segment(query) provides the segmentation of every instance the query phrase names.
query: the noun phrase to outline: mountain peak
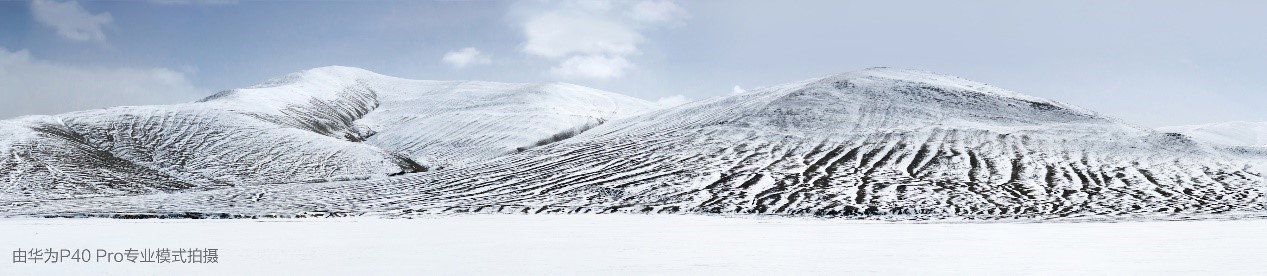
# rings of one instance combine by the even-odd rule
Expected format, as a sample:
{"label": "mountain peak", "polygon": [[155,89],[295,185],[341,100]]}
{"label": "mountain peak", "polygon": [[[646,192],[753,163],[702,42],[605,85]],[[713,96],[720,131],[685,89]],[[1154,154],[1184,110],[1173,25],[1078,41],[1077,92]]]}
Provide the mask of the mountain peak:
{"label": "mountain peak", "polygon": [[1051,100],[1022,94],[986,84],[952,76],[917,70],[877,67],[766,88],[766,96],[742,94],[734,97],[769,97],[769,104],[762,108],[769,112],[757,112],[772,122],[819,127],[840,126],[857,126],[859,130],[868,129],[881,130],[895,128],[956,127],[1030,127],[1038,125],[1080,123],[1113,123],[1113,120],[1090,111]]}
{"label": "mountain peak", "polygon": [[248,88],[265,88],[297,83],[302,81],[315,82],[342,82],[372,77],[387,77],[378,73],[357,67],[341,66],[336,65],[312,68],[292,73],[279,77],[270,79]]}
{"label": "mountain peak", "polygon": [[950,75],[921,70],[886,67],[872,67],[866,69],[834,75],[827,78],[835,81],[842,80],[863,84],[868,84],[884,86],[905,85],[912,84],[942,88],[943,90],[973,92],[994,96],[1039,103],[1043,103],[1087,113],[1091,112],[1048,99],[1032,96],[997,87],[988,84]]}

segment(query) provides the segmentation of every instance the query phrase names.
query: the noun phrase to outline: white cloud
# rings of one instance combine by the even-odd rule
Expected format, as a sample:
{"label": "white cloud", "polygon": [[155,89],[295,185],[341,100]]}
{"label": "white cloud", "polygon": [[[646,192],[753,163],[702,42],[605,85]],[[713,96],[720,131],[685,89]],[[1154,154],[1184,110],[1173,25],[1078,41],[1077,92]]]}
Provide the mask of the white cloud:
{"label": "white cloud", "polygon": [[56,29],[58,34],[66,39],[76,41],[92,41],[103,42],[107,39],[101,29],[104,25],[112,23],[113,19],[109,13],[92,14],[86,10],[75,1],[59,2],[52,0],[32,0],[31,5],[31,11],[35,20]]}
{"label": "white cloud", "polygon": [[689,16],[686,11],[670,1],[663,0],[657,1],[641,1],[633,5],[631,9],[628,11],[627,16],[635,20],[648,23],[662,23],[679,24]]}
{"label": "white cloud", "polygon": [[678,106],[692,101],[688,98],[681,95],[672,95],[674,96],[663,97],[658,99],[655,103],[661,108],[668,108]]}
{"label": "white cloud", "polygon": [[609,79],[621,77],[626,69],[632,68],[634,65],[623,57],[619,56],[611,56],[597,54],[593,55],[587,55],[573,56],[564,61],[558,66],[551,69],[550,73],[562,77],[579,77],[597,79]]}
{"label": "white cloud", "polygon": [[735,85],[732,89],[732,94],[740,94],[745,93],[748,91],[739,85]]}
{"label": "white cloud", "polygon": [[524,32],[527,38],[523,51],[529,54],[550,58],[556,58],[575,53],[595,53],[627,55],[637,52],[636,43],[641,42],[642,38],[637,32],[617,22],[604,18],[585,16],[567,15],[555,12],[547,12],[531,19],[524,24]]}
{"label": "white cloud", "polygon": [[475,48],[471,47],[467,47],[459,50],[451,51],[445,54],[442,59],[443,62],[448,64],[455,68],[460,69],[475,65],[479,65],[491,63],[491,58],[488,56],[483,54]]}
{"label": "white cloud", "polygon": [[525,42],[521,52],[530,55],[544,58],[561,63],[549,71],[556,76],[601,79],[620,78],[627,69],[635,68],[629,57],[639,54],[638,46],[645,41],[642,32],[655,27],[678,24],[687,17],[686,12],[672,2],[664,0],[623,1],[591,0],[587,1],[570,1],[548,2],[544,5],[522,8],[519,13],[524,15],[521,22]]}
{"label": "white cloud", "polygon": [[82,67],[53,63],[33,58],[27,50],[11,51],[0,47],[0,92],[0,119],[22,115],[41,114],[54,114],[72,111],[126,105],[162,104],[192,101],[208,94],[207,90],[199,89],[192,85],[183,73],[168,68],[134,68]]}

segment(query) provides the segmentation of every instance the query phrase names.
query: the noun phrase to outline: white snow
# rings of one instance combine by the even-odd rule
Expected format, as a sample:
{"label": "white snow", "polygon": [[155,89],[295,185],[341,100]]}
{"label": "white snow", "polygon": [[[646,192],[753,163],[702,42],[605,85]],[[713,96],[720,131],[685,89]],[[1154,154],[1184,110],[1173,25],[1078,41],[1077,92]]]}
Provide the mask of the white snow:
{"label": "white snow", "polygon": [[47,116],[29,116],[0,122],[0,194],[1,197],[62,198],[145,193],[277,183],[294,183],[383,178],[392,175],[488,160],[533,146],[562,132],[571,131],[652,109],[654,104],[626,96],[565,83],[515,84],[468,81],[424,81],[386,76],[358,68],[329,66],[294,73],[250,87],[222,92],[195,103],[110,108]]}
{"label": "white snow", "polygon": [[[1267,151],[1225,150],[1121,122],[1082,109],[957,78],[918,71],[879,68],[812,79],[635,115],[651,103],[569,84],[507,84],[471,81],[421,81],[396,78],[348,67],[322,67],[276,79],[255,87],[225,92],[193,104],[159,107],[129,107],[76,113],[46,124],[46,134],[62,149],[84,149],[85,154],[24,157],[20,160],[56,160],[47,165],[0,160],[0,166],[23,168],[3,177],[22,180],[101,179],[101,174],[62,162],[118,156],[147,166],[98,186],[57,183],[9,187],[19,205],[0,203],[0,213],[9,216],[111,216],[128,214],[289,217],[311,211],[392,216],[426,213],[754,213],[816,216],[924,218],[1045,219],[1107,215],[1127,217],[1134,215],[1180,216],[1232,212],[1262,212],[1267,204],[1263,173]],[[121,192],[146,195],[24,202],[21,196],[32,191],[55,195],[107,193],[96,190],[114,183],[171,183],[167,176],[191,174],[216,175],[216,168],[237,173],[215,179],[263,177],[276,185],[207,186],[207,191],[168,186],[182,193],[151,193],[146,186]],[[355,172],[370,170],[381,177],[399,169],[399,155],[439,169],[400,177],[371,178]],[[566,140],[545,144],[589,127],[594,128]],[[311,177],[342,182],[302,183]],[[106,158],[99,163],[129,165]],[[184,171],[182,166],[211,164]]]}
{"label": "white snow", "polygon": [[[432,173],[421,179],[374,185],[416,186],[377,197],[397,206],[432,212],[536,212],[541,209],[569,212],[609,211],[619,206],[624,211],[877,215],[890,214],[943,214],[954,216],[1011,217],[1146,213],[1207,213],[1219,210],[1261,210],[1264,203],[1262,175],[1245,173],[1251,160],[1214,151],[1207,147],[1070,106],[953,77],[918,71],[880,68],[829,76],[720,98],[708,99],[607,123],[581,135],[537,150],[488,162],[473,169]],[[339,189],[368,191],[368,185],[353,184]],[[1203,183],[1221,183],[1218,188]]]}
{"label": "white snow", "polygon": [[[423,213],[754,213],[814,216],[921,218],[1046,219],[1105,215],[1127,217],[1135,215],[1180,216],[1232,212],[1262,212],[1267,203],[1262,152],[1228,152],[1063,105],[952,77],[907,70],[871,69],[777,86],[612,120],[572,138],[496,158],[454,162],[519,145],[532,145],[533,140],[512,134],[527,131],[550,136],[550,122],[593,123],[603,116],[619,114],[619,97],[605,97],[600,93],[561,84],[521,85],[475,82],[433,82],[378,78],[364,78],[351,93],[373,94],[379,105],[353,121],[323,120],[295,125],[310,126],[333,121],[326,128],[378,132],[362,144],[408,154],[429,164],[458,164],[426,173],[364,181],[251,185],[179,193],[67,200],[43,200],[11,206],[0,205],[0,213],[12,216],[108,216],[132,214],[179,215],[191,212],[213,216],[290,216],[312,211],[393,216]],[[302,102],[288,104],[298,119],[318,118],[339,112],[315,112]],[[243,93],[269,93],[268,87],[219,95],[209,101],[231,101]],[[415,142],[408,137],[423,137],[436,143]],[[295,80],[284,78],[274,83],[283,87]],[[427,93],[391,92],[421,89]],[[346,73],[336,66],[329,74]],[[530,117],[519,110],[536,110]],[[322,69],[305,74],[326,74]]]}
{"label": "white snow", "polygon": [[1232,122],[1215,123],[1202,125],[1175,126],[1158,128],[1159,131],[1184,134],[1200,141],[1208,143],[1231,146],[1263,147],[1267,147],[1267,122],[1253,122],[1236,121]]}
{"label": "white snow", "polygon": [[399,153],[434,167],[448,167],[487,160],[514,152],[520,147],[531,148],[538,141],[558,133],[589,125],[597,125],[604,122],[648,111],[655,107],[652,103],[634,98],[566,83],[513,84],[472,81],[439,81],[383,80],[375,84],[380,98],[380,106],[354,123],[378,132],[365,143]]}
{"label": "white snow", "polygon": [[281,117],[285,120],[310,120],[296,125],[324,124],[328,121],[339,121],[346,118],[326,118],[324,122],[316,119],[332,116],[329,106],[340,107],[339,102],[356,111],[339,111],[347,113],[358,113],[350,121],[331,128],[359,128],[374,133],[365,143],[392,152],[402,154],[428,166],[441,167],[486,160],[512,152],[521,147],[531,147],[539,140],[576,127],[624,117],[654,109],[654,104],[643,100],[581,86],[563,83],[514,84],[477,81],[440,81],[414,80],[387,76],[354,67],[330,66],[303,71],[269,81],[251,88],[229,91],[205,101],[229,109],[248,109]]}
{"label": "white snow", "polygon": [[[202,220],[0,220],[0,248],[7,256],[0,264],[0,274],[11,275],[876,275],[1262,275],[1261,261],[1267,259],[1267,240],[1260,237],[1267,220],[1181,222],[921,224],[778,218],[653,215],[478,215],[427,217],[409,220],[339,219],[206,221]],[[217,264],[63,263],[55,264],[13,264],[7,257],[12,250],[32,247],[108,249],[159,247],[218,248],[221,261]]]}

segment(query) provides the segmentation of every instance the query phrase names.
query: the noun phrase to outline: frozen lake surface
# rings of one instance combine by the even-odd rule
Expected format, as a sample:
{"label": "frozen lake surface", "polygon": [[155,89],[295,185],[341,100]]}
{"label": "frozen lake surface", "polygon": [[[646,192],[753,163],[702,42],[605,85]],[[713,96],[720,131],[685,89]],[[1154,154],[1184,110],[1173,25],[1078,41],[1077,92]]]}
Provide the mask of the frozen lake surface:
{"label": "frozen lake surface", "polygon": [[17,248],[90,249],[124,250],[130,248],[218,248],[219,264],[63,263],[14,263],[8,258],[0,264],[0,275],[527,275],[665,275],[852,275],[861,274],[912,275],[1051,274],[1070,275],[1146,275],[1169,274],[1248,275],[1267,274],[1261,263],[1267,259],[1267,220],[1092,223],[957,223],[925,224],[758,217],[721,217],[682,215],[469,215],[387,220],[364,218],[280,220],[162,220],[22,219],[0,220],[0,248],[7,257]]}

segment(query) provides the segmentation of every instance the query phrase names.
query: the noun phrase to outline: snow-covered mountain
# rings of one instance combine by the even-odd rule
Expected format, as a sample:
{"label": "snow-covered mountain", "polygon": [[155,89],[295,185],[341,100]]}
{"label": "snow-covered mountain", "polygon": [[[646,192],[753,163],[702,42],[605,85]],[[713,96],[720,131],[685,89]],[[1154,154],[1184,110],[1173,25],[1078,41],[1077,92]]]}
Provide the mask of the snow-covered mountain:
{"label": "snow-covered mountain", "polygon": [[911,70],[876,68],[758,90],[730,97],[703,101],[605,124],[577,137],[525,154],[499,160],[476,170],[432,174],[431,185],[445,188],[376,205],[386,208],[449,209],[455,206],[481,209],[521,206],[530,210],[550,206],[602,210],[616,208],[624,210],[847,215],[868,214],[933,214],[963,216],[1036,216],[1094,214],[1200,212],[1263,209],[1265,180],[1252,161],[1226,154],[1182,137],[1133,126],[1075,107],[958,78]]}
{"label": "snow-covered mountain", "polygon": [[610,121],[570,138],[495,159],[399,177],[361,181],[236,187],[204,192],[74,200],[29,202],[0,208],[6,214],[101,214],[126,213],[255,215],[268,214],[291,215],[312,212],[407,214],[418,213],[487,212],[524,213],[559,212],[751,213],[836,216],[1028,217],[1047,218],[1071,216],[1205,214],[1267,210],[1267,152],[1231,151],[1170,134],[1131,125],[1083,109],[950,76],[910,70],[875,68],[760,89]]}
{"label": "snow-covered mountain", "polygon": [[648,110],[653,104],[630,97],[567,84],[511,84],[465,81],[426,81],[395,78],[351,67],[322,67],[284,76],[253,87],[222,92],[196,103],[155,106],[123,107],[0,121],[0,197],[23,198],[60,198],[143,193],[198,188],[207,189],[270,183],[288,183],[377,178],[492,159],[548,140],[561,133],[576,132],[612,119]]}
{"label": "snow-covered mountain", "polygon": [[1249,147],[1267,147],[1267,122],[1241,122],[1229,122],[1200,125],[1177,126],[1157,128],[1159,131],[1184,134],[1197,140],[1213,144],[1230,146]]}

